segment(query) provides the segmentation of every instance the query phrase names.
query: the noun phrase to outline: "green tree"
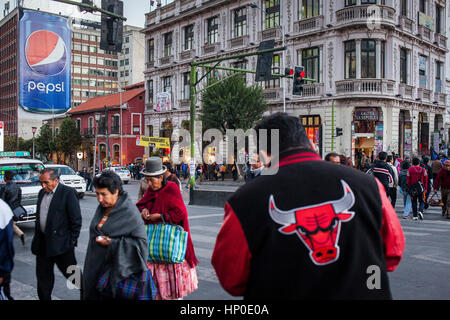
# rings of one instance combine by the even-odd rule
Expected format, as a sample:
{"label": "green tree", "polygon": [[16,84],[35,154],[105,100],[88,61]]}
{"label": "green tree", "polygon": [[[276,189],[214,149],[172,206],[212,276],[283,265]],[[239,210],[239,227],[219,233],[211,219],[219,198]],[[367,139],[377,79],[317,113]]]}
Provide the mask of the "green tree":
{"label": "green tree", "polygon": [[39,131],[39,135],[35,138],[35,151],[36,153],[46,157],[48,159],[52,159],[52,155],[56,150],[56,144],[53,138],[52,130],[48,124],[46,124],[41,127]]}
{"label": "green tree", "polygon": [[16,137],[8,136],[4,136],[4,151],[17,151],[17,139]]}
{"label": "green tree", "polygon": [[76,126],[75,121],[70,118],[65,118],[62,123],[60,127],[59,131],[55,139],[56,147],[59,152],[63,153],[65,157],[69,156],[69,165],[72,165],[72,159],[75,152],[80,146],[82,142],[82,138],[79,130]]}
{"label": "green tree", "polygon": [[262,88],[258,85],[247,87],[243,76],[237,75],[226,79],[222,83],[206,89],[201,98],[203,104],[200,118],[202,122],[203,129],[215,128],[220,129],[224,135],[227,129],[240,129],[247,130],[253,127],[257,121],[261,118],[264,112],[268,110],[268,105],[264,98]]}

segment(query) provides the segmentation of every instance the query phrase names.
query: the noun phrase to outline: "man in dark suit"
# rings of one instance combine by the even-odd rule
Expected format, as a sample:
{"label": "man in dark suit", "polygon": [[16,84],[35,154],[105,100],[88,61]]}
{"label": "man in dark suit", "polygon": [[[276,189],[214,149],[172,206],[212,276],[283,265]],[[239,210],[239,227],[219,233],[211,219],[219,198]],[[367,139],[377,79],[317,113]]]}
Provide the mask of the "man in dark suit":
{"label": "man in dark suit", "polygon": [[77,283],[81,283],[81,273],[76,261],[74,249],[77,243],[81,228],[82,220],[80,208],[76,190],[72,188],[59,183],[59,174],[53,169],[47,168],[40,172],[40,181],[42,188],[38,195],[37,212],[34,236],[31,249],[33,254],[36,255],[36,269],[38,292],[39,300],[51,300],[51,295],[54,284],[54,265],[56,264],[66,278],[73,276],[75,271],[79,275],[79,279],[75,279]]}

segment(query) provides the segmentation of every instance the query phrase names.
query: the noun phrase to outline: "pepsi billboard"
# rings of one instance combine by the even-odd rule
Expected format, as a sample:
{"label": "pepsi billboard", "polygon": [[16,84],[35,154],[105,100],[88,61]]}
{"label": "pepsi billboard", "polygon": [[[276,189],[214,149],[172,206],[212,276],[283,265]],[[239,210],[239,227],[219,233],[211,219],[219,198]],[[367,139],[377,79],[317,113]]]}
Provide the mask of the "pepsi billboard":
{"label": "pepsi billboard", "polygon": [[19,23],[19,104],[28,112],[57,114],[66,112],[71,107],[71,31],[67,18],[30,10],[23,10]]}

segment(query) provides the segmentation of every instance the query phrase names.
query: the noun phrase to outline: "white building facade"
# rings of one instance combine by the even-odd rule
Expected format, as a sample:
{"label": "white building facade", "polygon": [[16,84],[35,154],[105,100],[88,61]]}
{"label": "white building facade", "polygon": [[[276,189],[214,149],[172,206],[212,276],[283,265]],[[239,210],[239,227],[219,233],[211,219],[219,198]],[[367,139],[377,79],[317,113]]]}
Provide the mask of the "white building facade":
{"label": "white building facade", "polygon": [[[443,142],[447,99],[446,90],[447,43],[446,32],[446,3],[442,0],[395,1],[391,0],[269,0],[249,1],[203,0],[189,1],[178,0],[147,13],[145,26],[146,58],[145,78],[147,106],[145,114],[146,134],[155,136],[168,135],[174,129],[183,127],[183,120],[189,120],[189,80],[190,62],[257,51],[260,41],[274,39],[276,48],[283,46],[283,37],[288,50],[275,53],[273,63],[273,73],[284,73],[283,67],[304,66],[308,77],[317,80],[304,85],[303,96],[292,96],[292,79],[272,80],[263,84],[265,95],[270,105],[269,113],[284,110],[290,114],[301,118],[309,136],[318,146],[322,156],[332,151],[351,156],[356,166],[363,152],[370,156],[382,151],[398,153],[402,157],[406,155],[428,155],[435,141]],[[168,91],[171,96],[171,111],[154,112],[158,95]],[[237,66],[256,71],[256,55],[242,60],[223,62],[221,66]],[[254,84],[254,74],[247,74],[246,79],[249,85]],[[342,128],[343,135],[335,137],[336,128]],[[196,120],[196,132],[200,133],[200,122]],[[180,155],[190,155],[184,149]],[[201,102],[196,98],[201,113]]]}
{"label": "white building facade", "polygon": [[122,51],[119,55],[119,83],[122,88],[132,84],[139,83],[144,81],[145,57],[145,38],[144,34],[140,32],[142,28],[126,25],[123,26],[123,38]]}

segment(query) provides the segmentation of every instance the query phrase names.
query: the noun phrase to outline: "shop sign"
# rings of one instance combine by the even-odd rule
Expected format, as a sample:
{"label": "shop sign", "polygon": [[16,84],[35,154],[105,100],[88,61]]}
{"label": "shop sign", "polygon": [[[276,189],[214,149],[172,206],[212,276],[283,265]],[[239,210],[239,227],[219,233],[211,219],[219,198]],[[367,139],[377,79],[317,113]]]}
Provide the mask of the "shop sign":
{"label": "shop sign", "polygon": [[354,116],[354,120],[364,120],[368,121],[373,120],[378,121],[378,111],[374,110],[356,110]]}

